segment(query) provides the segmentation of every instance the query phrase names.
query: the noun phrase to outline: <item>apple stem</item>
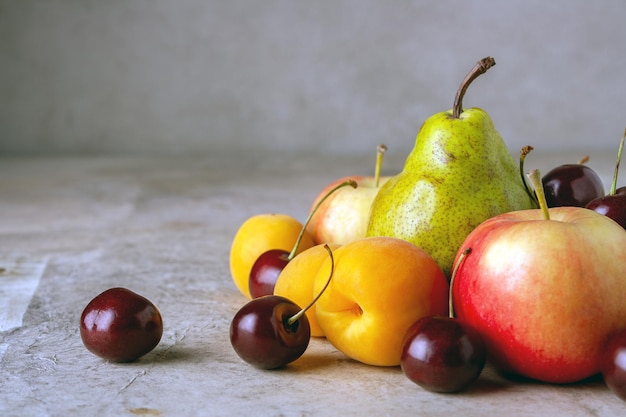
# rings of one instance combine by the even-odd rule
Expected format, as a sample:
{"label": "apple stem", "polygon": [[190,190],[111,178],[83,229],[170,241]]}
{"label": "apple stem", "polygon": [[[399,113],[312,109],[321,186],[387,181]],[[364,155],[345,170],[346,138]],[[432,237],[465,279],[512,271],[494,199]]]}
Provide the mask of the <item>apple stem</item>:
{"label": "apple stem", "polygon": [[328,244],[324,244],[324,247],[327,251],[329,255],[331,263],[331,270],[328,278],[324,286],[312,301],[308,305],[292,316],[287,320],[287,324],[290,326],[294,324],[298,320],[313,306],[325,291],[330,283],[332,277],[334,273],[334,257],[331,249]]}
{"label": "apple stem", "polygon": [[611,188],[609,194],[610,195],[615,195],[617,188],[618,173],[623,149],[626,136],[626,129],[625,129],[619,145],[616,164],[612,181]]}
{"label": "apple stem", "polygon": [[466,256],[470,254],[472,250],[471,248],[466,248],[459,256],[459,258],[455,265],[453,269],[449,286],[449,318],[455,318],[452,291],[455,277],[460,266],[462,262],[466,257]]}
{"label": "apple stem", "polygon": [[380,175],[382,164],[383,156],[384,154],[387,150],[387,146],[384,144],[379,144],[377,147],[377,155],[375,169],[375,187],[378,188],[379,186]]}
{"label": "apple stem", "polygon": [[582,157],[578,162],[579,165],[583,165],[588,162],[590,158],[589,155],[586,155]]}
{"label": "apple stem", "polygon": [[550,220],[550,216],[547,203],[543,186],[541,178],[541,174],[538,169],[534,169],[534,170],[527,174],[535,190],[540,208],[541,208],[545,220]]}
{"label": "apple stem", "polygon": [[288,261],[290,261],[295,257],[300,243],[308,225],[310,222],[314,214],[324,201],[337,190],[345,186],[350,186],[353,188],[357,188],[357,183],[352,179],[348,179],[338,185],[332,189],[324,196],[320,200],[311,211],[308,216],[297,238],[294,246],[288,256]]}
{"label": "apple stem", "polygon": [[462,102],[467,89],[472,82],[479,76],[485,73],[489,69],[495,65],[495,59],[491,57],[485,57],[476,63],[476,64],[470,71],[463,80],[456,94],[453,107],[452,117],[458,119],[463,111]]}
{"label": "apple stem", "polygon": [[525,157],[534,149],[531,145],[527,145],[522,148],[520,152],[519,165],[519,173],[527,193],[537,204],[537,195],[530,189],[526,180],[526,176],[524,174],[524,167]]}

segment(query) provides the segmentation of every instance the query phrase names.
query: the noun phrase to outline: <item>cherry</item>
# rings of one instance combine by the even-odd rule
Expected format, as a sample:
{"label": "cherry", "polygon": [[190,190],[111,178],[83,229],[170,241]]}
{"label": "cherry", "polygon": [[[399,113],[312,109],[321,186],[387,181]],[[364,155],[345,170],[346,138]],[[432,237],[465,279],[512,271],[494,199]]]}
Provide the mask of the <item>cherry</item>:
{"label": "cherry", "polygon": [[232,346],[242,360],[260,369],[273,369],[282,367],[299,358],[307,349],[310,339],[310,324],[305,313],[317,300],[325,290],[330,282],[334,269],[334,261],[332,252],[328,245],[324,245],[331,259],[331,272],[325,286],[309,305],[302,309],[292,301],[284,297],[275,295],[266,295],[254,298],[239,309],[231,321],[230,330],[230,340]]}
{"label": "cherry", "polygon": [[610,194],[600,198],[592,200],[586,207],[587,208],[595,211],[612,219],[626,229],[626,187],[619,187],[614,194]]}
{"label": "cherry", "polygon": [[482,371],[486,360],[486,350],[480,334],[471,326],[456,319],[442,316],[427,316],[419,320],[410,327],[405,338],[401,359],[401,369],[409,379],[428,391],[451,393],[463,390],[476,380]]}
{"label": "cherry", "polygon": [[249,279],[249,289],[251,297],[254,298],[273,294],[276,281],[281,272],[293,257],[289,252],[281,249],[271,249],[261,254],[252,266]]}
{"label": "cherry", "polygon": [[238,311],[231,322],[230,333],[231,344],[239,356],[245,361],[256,367],[263,369],[272,369],[281,367],[299,358],[307,348],[310,340],[310,326],[306,315],[294,321],[289,320],[302,309],[290,300],[284,297],[273,295],[266,295],[251,300]]}
{"label": "cherry", "polygon": [[604,361],[602,365],[602,374],[605,382],[612,392],[625,401],[626,401],[626,328],[610,337],[604,352]]}
{"label": "cherry", "polygon": [[261,254],[254,263],[251,269],[249,279],[249,288],[250,294],[253,299],[259,297],[273,294],[276,281],[278,277],[287,264],[296,256],[299,244],[313,215],[322,203],[333,193],[337,190],[345,186],[357,187],[357,182],[351,179],[341,183],[329,191],[318,203],[311,211],[301,231],[291,252],[280,249],[271,249]]}
{"label": "cherry", "polygon": [[[401,357],[401,368],[404,374],[412,381],[426,390],[445,393],[459,392],[465,389],[479,377],[484,367],[486,360],[486,350],[484,342],[480,334],[470,325],[455,318],[452,303],[452,297],[450,291],[450,313],[449,317],[439,316],[427,316],[418,320],[408,329],[404,339]],[[455,273],[461,261],[471,250],[467,249],[463,253],[452,275],[450,286],[452,288]]]}
{"label": "cherry", "polygon": [[592,200],[604,195],[604,190],[602,182],[599,176],[589,167],[583,164],[586,159],[582,159],[578,164],[565,164],[557,167],[548,172],[542,179],[544,191],[548,205],[548,207],[556,207],[569,206],[584,207]]}
{"label": "cherry", "polygon": [[593,210],[612,219],[626,229],[626,187],[617,188],[617,182],[620,162],[626,136],[626,129],[620,142],[611,188],[608,194],[590,201],[586,206],[586,208]]}
{"label": "cherry", "polygon": [[140,295],[125,288],[112,288],[103,292],[90,301],[82,312],[80,322],[80,334],[85,347],[94,354],[112,362],[131,362],[151,351],[160,341],[163,331],[162,317],[158,309],[152,302]]}

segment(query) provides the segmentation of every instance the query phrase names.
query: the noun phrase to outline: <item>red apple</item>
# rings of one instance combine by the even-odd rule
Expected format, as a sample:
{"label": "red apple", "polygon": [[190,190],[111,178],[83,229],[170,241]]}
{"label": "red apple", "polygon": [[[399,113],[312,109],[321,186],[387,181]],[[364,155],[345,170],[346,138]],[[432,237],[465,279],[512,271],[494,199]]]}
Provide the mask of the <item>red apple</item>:
{"label": "red apple", "polygon": [[355,180],[358,186],[352,189],[342,189],[335,193],[324,201],[313,215],[307,227],[308,231],[316,244],[331,243],[343,245],[364,237],[369,220],[370,210],[371,205],[379,189],[390,177],[381,177],[379,173],[382,162],[382,156],[386,149],[385,145],[378,145],[375,176],[356,176],[341,178],[327,185],[318,195],[311,206],[311,210],[318,205],[319,201],[332,189],[349,178]]}
{"label": "red apple", "polygon": [[552,383],[568,383],[578,381],[601,371],[602,354],[608,336],[626,327],[626,231],[612,220],[591,210],[575,207],[546,208],[544,196],[541,192],[541,209],[518,211],[499,215],[480,224],[466,239],[460,249],[457,258],[469,247],[472,251],[459,265],[452,290],[457,317],[475,327],[484,339],[490,360],[502,371]]}

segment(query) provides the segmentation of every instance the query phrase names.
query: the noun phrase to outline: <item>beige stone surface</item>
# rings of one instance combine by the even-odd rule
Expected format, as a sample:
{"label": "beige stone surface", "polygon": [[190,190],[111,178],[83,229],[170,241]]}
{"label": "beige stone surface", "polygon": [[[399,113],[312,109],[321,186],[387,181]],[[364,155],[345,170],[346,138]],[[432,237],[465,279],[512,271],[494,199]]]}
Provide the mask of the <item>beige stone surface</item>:
{"label": "beige stone surface", "polygon": [[[283,416],[432,416],[622,416],[626,409],[626,404],[610,393],[599,378],[568,386],[506,380],[488,368],[468,392],[457,395],[439,395],[424,391],[404,377],[399,368],[376,368],[349,360],[323,339],[314,339],[304,356],[281,371],[259,371],[242,362],[231,348],[228,336],[229,320],[246,300],[238,293],[228,273],[229,244],[239,225],[250,215],[266,212],[285,212],[303,220],[314,196],[327,182],[340,176],[371,173],[371,162],[361,158],[276,155],[217,155],[205,158],[82,158],[76,157],[0,158],[0,269],[0,306],[10,306],[11,314],[0,310],[0,415],[5,416],[228,416],[232,415]],[[126,286],[151,299],[161,310],[166,328],[161,342],[154,351],[132,364],[110,364],[89,353],[80,341],[78,322],[83,307],[98,293],[112,286]],[[576,158],[566,154],[544,155],[538,153],[528,158],[527,166],[545,168]],[[593,155],[590,163],[608,183],[614,161],[613,155]],[[389,152],[385,170],[391,173],[401,168],[403,158]]]}

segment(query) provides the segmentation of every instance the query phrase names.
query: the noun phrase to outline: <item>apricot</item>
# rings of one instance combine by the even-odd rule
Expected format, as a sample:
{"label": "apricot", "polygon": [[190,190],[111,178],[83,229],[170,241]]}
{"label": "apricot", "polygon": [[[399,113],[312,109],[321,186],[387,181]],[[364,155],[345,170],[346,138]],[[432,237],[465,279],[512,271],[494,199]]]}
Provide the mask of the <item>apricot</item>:
{"label": "apricot", "polygon": [[[330,257],[323,244],[319,244],[305,250],[293,258],[281,272],[276,282],[274,290],[274,295],[279,295],[289,299],[302,308],[310,304],[317,294],[314,291],[314,282],[319,269],[324,261]],[[316,305],[314,304],[306,313],[309,323],[312,337],[323,337],[324,333],[318,323],[316,315]],[[333,251],[339,248],[341,245],[332,243],[327,245]]]}
{"label": "apricot", "polygon": [[[334,251],[335,267],[333,276],[328,287],[316,304],[317,321],[329,342],[347,356],[363,363],[378,366],[396,366],[400,364],[403,338],[411,325],[426,315],[448,315],[448,283],[444,274],[433,258],[420,248],[404,240],[387,237],[368,237],[347,244]],[[314,291],[318,292],[327,281],[331,265],[330,260],[324,260],[315,278]]]}
{"label": "apricot", "polygon": [[[272,249],[281,249],[291,252],[304,226],[296,219],[288,215],[271,213],[272,214],[258,214],[247,219],[237,231],[233,239],[230,250],[230,270],[233,281],[243,295],[251,299],[248,284],[250,271],[254,263],[261,254]],[[305,231],[299,244],[297,254],[315,245],[309,233]]]}

